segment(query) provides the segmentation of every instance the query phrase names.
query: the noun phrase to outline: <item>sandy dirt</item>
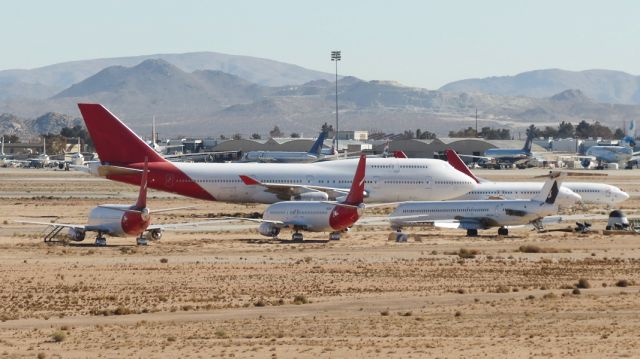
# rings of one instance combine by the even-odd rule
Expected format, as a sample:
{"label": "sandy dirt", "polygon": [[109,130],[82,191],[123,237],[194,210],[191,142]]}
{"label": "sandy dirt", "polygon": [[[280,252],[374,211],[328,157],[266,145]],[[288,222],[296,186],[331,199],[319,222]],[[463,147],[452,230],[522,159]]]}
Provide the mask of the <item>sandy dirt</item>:
{"label": "sandy dirt", "polygon": [[[92,237],[82,242],[43,244],[43,226],[19,224],[12,220],[56,221],[66,223],[84,223],[88,211],[99,203],[130,203],[136,196],[137,188],[73,172],[0,168],[0,358],[172,357],[189,358],[231,357],[276,358],[435,358],[640,357],[640,263],[640,236],[628,235],[603,236],[604,220],[594,221],[594,233],[578,234],[563,232],[537,233],[525,228],[511,230],[509,237],[498,237],[495,230],[482,232],[479,238],[466,238],[463,231],[422,228],[407,231],[416,235],[406,244],[387,240],[390,230],[382,226],[359,226],[339,241],[327,241],[328,233],[305,234],[305,243],[291,243],[285,230],[280,242],[260,236],[252,225],[216,225],[194,230],[166,231],[162,239],[145,247],[135,246],[134,238],[109,238],[107,248],[94,247]],[[158,223],[201,221],[209,216],[261,212],[265,205],[239,205],[199,201],[152,191],[149,202],[151,209],[195,205],[198,209],[161,214],[153,219]],[[620,206],[630,217],[638,217],[640,171],[612,171],[602,181],[620,186],[633,196]],[[492,179],[528,180],[544,170],[476,171],[478,175]],[[589,206],[565,213],[605,217],[610,209]],[[590,288],[575,289],[582,277]],[[574,223],[562,223],[548,228],[564,228]]]}

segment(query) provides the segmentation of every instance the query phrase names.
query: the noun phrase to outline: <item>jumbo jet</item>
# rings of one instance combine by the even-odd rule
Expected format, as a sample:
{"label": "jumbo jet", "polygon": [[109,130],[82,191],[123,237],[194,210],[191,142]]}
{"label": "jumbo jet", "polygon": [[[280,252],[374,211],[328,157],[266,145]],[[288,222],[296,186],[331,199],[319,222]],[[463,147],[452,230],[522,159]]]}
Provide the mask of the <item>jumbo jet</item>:
{"label": "jumbo jet", "polygon": [[[273,203],[285,200],[339,200],[347,196],[358,159],[350,159],[312,163],[289,164],[251,163],[172,163],[160,156],[115,116],[100,104],[78,104],[86,125],[92,138],[101,162],[90,164],[90,173],[97,174],[112,180],[133,184],[140,183],[140,172],[145,157],[149,158],[149,187],[155,189],[200,199],[233,202]],[[366,163],[367,202],[392,202],[410,200],[444,200],[457,197],[475,188],[476,184],[472,179],[456,170],[444,161],[431,159],[372,158]],[[240,176],[248,176],[259,184],[246,186]]]}
{"label": "jumbo jet", "polygon": [[299,163],[314,162],[320,159],[321,150],[325,139],[327,135],[327,132],[321,132],[318,138],[307,152],[272,151],[248,151],[243,157],[241,161],[246,162],[278,163]]}
{"label": "jumbo jet", "polygon": [[[457,198],[463,200],[504,199],[530,199],[539,194],[543,187],[544,182],[493,182],[476,177],[463,162],[454,150],[448,149],[446,153],[447,160],[454,168],[467,175],[477,183],[477,187],[473,190],[466,194]],[[628,199],[629,195],[618,187],[602,183],[584,182],[563,182],[560,187],[557,201],[560,207],[564,208],[573,206],[579,202],[585,204],[595,204],[612,206]]]}
{"label": "jumbo jet", "polygon": [[273,204],[266,208],[262,219],[238,218],[240,220],[259,222],[258,232],[264,236],[277,237],[282,228],[292,228],[294,232],[292,236],[292,241],[303,241],[303,234],[299,231],[326,232],[331,232],[329,240],[339,240],[341,233],[347,230],[359,219],[364,208],[365,178],[366,156],[361,153],[349,192],[343,200],[337,202],[321,201],[284,201]]}
{"label": "jumbo jet", "polygon": [[542,191],[529,200],[464,200],[442,201],[412,201],[399,204],[389,218],[393,228],[399,231],[398,235],[404,235],[399,232],[403,226],[424,225],[426,221],[433,223],[437,226],[466,229],[468,236],[477,236],[479,229],[487,229],[499,226],[498,235],[508,235],[508,226],[515,226],[531,224],[538,229],[542,228],[542,219],[547,216],[553,215],[558,212],[558,205],[556,201],[559,191],[559,177],[565,174],[553,173],[544,184]]}
{"label": "jumbo jet", "polygon": [[151,214],[189,208],[193,207],[170,208],[157,210],[152,210],[147,207],[147,193],[149,173],[148,164],[144,161],[138,197],[134,205],[110,204],[99,205],[91,210],[88,216],[87,224],[71,224],[30,221],[15,221],[21,223],[45,225],[52,228],[45,237],[45,241],[51,240],[64,229],[68,229],[67,235],[71,240],[79,242],[84,240],[87,232],[97,232],[95,243],[98,246],[106,246],[106,235],[117,237],[136,237],[137,245],[146,245],[148,239],[159,240],[162,236],[162,230],[167,229],[188,226],[195,226],[203,222],[173,224],[151,225]]}

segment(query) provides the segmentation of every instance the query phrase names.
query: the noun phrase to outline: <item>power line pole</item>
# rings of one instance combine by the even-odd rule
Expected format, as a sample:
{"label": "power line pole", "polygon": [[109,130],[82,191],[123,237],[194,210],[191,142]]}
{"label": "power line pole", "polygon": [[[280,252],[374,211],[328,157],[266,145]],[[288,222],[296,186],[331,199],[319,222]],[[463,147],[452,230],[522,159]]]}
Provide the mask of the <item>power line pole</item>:
{"label": "power line pole", "polygon": [[331,61],[335,61],[335,68],[336,66],[335,75],[335,88],[336,110],[336,126],[335,141],[334,139],[335,145],[335,150],[337,151],[339,150],[338,145],[339,122],[338,111],[338,63],[341,59],[341,51],[331,51]]}

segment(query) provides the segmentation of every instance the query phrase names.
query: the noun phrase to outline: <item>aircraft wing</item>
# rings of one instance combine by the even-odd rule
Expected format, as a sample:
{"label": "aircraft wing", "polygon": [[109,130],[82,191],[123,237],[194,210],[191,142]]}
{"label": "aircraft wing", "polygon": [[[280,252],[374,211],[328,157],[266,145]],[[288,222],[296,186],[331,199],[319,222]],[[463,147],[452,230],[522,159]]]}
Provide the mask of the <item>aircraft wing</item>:
{"label": "aircraft wing", "polygon": [[280,183],[263,183],[249,176],[241,175],[240,177],[245,185],[252,185],[264,187],[269,192],[276,194],[280,200],[289,200],[296,195],[311,191],[328,193],[329,198],[334,198],[347,195],[350,189],[337,188],[320,186],[310,185],[282,184]]}
{"label": "aircraft wing", "polygon": [[482,217],[474,218],[476,217],[462,217],[451,220],[447,220],[435,221],[434,225],[438,227],[449,228],[472,229],[486,229],[493,226],[500,226],[493,219]]}
{"label": "aircraft wing", "polygon": [[472,155],[458,154],[459,157],[465,157],[481,159],[488,161],[490,161],[494,159],[493,157],[483,156]]}
{"label": "aircraft wing", "polygon": [[147,231],[158,230],[177,229],[187,227],[194,227],[210,225],[214,223],[216,221],[210,220],[206,221],[194,222],[179,223],[173,224],[161,224],[151,225],[145,230]]}
{"label": "aircraft wing", "polygon": [[97,226],[91,226],[76,224],[71,224],[51,222],[26,221],[25,221],[14,221],[17,223],[35,224],[49,226],[59,228],[71,228],[84,231],[90,231],[97,232],[99,231],[105,233],[110,233],[110,229]]}
{"label": "aircraft wing", "polygon": [[219,151],[215,152],[207,152],[191,153],[183,154],[167,155],[163,155],[163,159],[164,158],[168,160],[174,159],[178,159],[194,157],[205,157],[211,155],[223,154],[230,153],[236,153],[239,151]]}

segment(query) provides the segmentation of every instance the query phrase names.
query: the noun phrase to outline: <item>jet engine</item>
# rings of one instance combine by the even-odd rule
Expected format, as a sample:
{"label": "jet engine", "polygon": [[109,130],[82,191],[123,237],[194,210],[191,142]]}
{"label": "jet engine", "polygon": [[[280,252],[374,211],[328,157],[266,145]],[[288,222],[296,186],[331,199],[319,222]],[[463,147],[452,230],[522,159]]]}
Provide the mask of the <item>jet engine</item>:
{"label": "jet engine", "polygon": [[279,228],[275,226],[271,223],[264,222],[263,224],[262,222],[258,228],[258,231],[261,235],[271,237],[276,237],[280,232],[280,228]]}
{"label": "jet engine", "polygon": [[162,237],[162,230],[160,229],[155,229],[153,230],[149,230],[146,235],[146,238],[149,240],[160,240]]}
{"label": "jet engine", "polygon": [[76,241],[83,241],[85,238],[85,231],[80,229],[73,228],[69,228],[68,235],[71,240]]}
{"label": "jet engine", "polygon": [[325,201],[329,200],[329,197],[327,193],[323,192],[317,192],[313,191],[315,192],[306,192],[292,197],[292,200],[307,201]]}
{"label": "jet engine", "polygon": [[590,164],[591,164],[591,160],[589,159],[583,159],[582,161],[581,159],[581,164],[583,168],[589,168]]}

